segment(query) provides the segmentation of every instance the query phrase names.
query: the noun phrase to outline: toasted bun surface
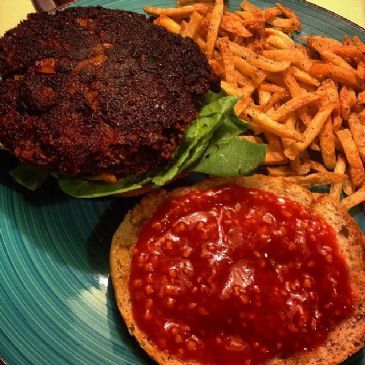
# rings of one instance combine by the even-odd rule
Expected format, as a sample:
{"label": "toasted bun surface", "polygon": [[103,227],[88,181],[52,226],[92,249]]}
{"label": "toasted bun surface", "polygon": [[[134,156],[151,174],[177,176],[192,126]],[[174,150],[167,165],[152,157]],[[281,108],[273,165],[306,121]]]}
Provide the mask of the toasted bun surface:
{"label": "toasted bun surface", "polygon": [[312,210],[330,224],[336,233],[338,244],[348,266],[351,285],[354,293],[354,305],[355,309],[352,317],[341,322],[329,334],[324,344],[312,351],[304,354],[295,355],[285,359],[275,358],[266,363],[270,365],[305,365],[324,365],[339,364],[364,346],[365,338],[365,269],[363,237],[362,233],[354,220],[340,205],[329,196],[313,194],[302,187],[284,182],[281,178],[268,177],[261,175],[256,175],[249,177],[225,178],[211,178],[204,180],[193,186],[176,189],[170,192],[160,190],[147,196],[133,209],[128,213],[113,237],[110,255],[111,276],[119,309],[131,334],[135,336],[142,348],[161,365],[198,365],[196,361],[182,361],[159,350],[138,327],[133,318],[132,307],[128,284],[134,245],[137,241],[139,233],[145,222],[151,218],[161,204],[167,200],[187,193],[193,190],[209,188],[223,184],[232,183],[251,188],[261,189],[292,200]]}

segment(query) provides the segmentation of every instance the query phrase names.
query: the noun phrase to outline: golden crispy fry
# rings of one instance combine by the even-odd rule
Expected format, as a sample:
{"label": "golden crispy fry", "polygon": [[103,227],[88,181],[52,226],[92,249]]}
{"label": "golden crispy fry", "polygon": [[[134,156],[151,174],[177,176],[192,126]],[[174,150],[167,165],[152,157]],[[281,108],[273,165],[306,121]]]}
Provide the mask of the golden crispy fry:
{"label": "golden crispy fry", "polygon": [[293,183],[301,185],[305,187],[309,187],[317,185],[328,185],[344,181],[347,175],[336,173],[329,172],[325,173],[317,173],[309,174],[305,176],[295,176],[283,177],[284,182]]}
{"label": "golden crispy fry", "polygon": [[291,66],[290,69],[294,77],[298,80],[309,85],[314,85],[312,86],[318,87],[320,86],[320,82],[316,79],[314,78],[306,72],[302,70],[295,66]]}
{"label": "golden crispy fry", "polygon": [[272,93],[280,93],[285,92],[285,88],[282,87],[272,83],[264,82],[259,86],[259,90],[266,91]]}
{"label": "golden crispy fry", "polygon": [[283,146],[281,141],[280,138],[275,135],[271,133],[266,132],[264,135],[267,142],[267,149],[266,156],[264,164],[267,165],[276,165],[285,164],[289,161],[288,160],[284,154],[283,150]]}
{"label": "golden crispy fry", "polygon": [[355,91],[351,88],[345,85],[343,85],[341,89],[339,94],[340,100],[340,110],[343,120],[348,120],[348,118],[351,112],[351,108],[356,105],[357,101],[356,95]]}
{"label": "golden crispy fry", "polygon": [[309,146],[314,139],[320,132],[324,124],[334,108],[333,104],[329,104],[321,108],[316,115],[312,120],[306,130],[304,131],[303,136],[304,140],[301,142],[297,142],[286,148],[284,152],[286,156],[290,159],[294,159],[298,153],[302,152]]}
{"label": "golden crispy fry", "polygon": [[348,70],[338,66],[317,62],[319,63],[313,63],[309,71],[309,73],[315,78],[320,79],[330,78],[335,81],[357,88],[361,88],[362,83],[358,76],[356,72]]}
{"label": "golden crispy fry", "polygon": [[359,62],[357,66],[357,73],[360,79],[364,81],[365,79],[365,62]]}
{"label": "golden crispy fry", "polygon": [[351,58],[355,60],[362,60],[363,58],[363,54],[361,50],[356,46],[350,45],[345,45],[339,44],[341,45],[335,45],[331,47],[331,51],[340,56],[343,58]]}
{"label": "golden crispy fry", "polygon": [[285,61],[279,62],[274,61],[268,58],[262,56],[253,51],[246,47],[238,45],[230,41],[230,46],[234,54],[241,57],[254,66],[266,71],[271,72],[278,72],[283,71],[290,66],[290,62]]}
{"label": "golden crispy fry", "polygon": [[307,37],[303,37],[299,38],[307,41],[308,46],[313,48],[316,47],[324,47],[330,49],[334,48],[332,47],[342,46],[341,42],[337,40],[331,38],[320,36],[309,36]]}
{"label": "golden crispy fry", "polygon": [[210,62],[209,63],[212,68],[217,75],[223,75],[225,71],[224,67],[221,61],[215,60],[217,59],[212,59],[208,61]]}
{"label": "golden crispy fry", "polygon": [[305,93],[300,96],[298,96],[290,100],[284,104],[271,115],[272,119],[277,121],[281,121],[285,119],[288,115],[292,113],[298,109],[315,101],[319,99],[322,96],[319,94],[309,93]]}
{"label": "golden crispy fry", "polygon": [[291,167],[287,166],[281,166],[273,167],[267,166],[266,169],[268,173],[268,175],[273,176],[296,176],[297,174],[296,172],[291,169]]}
{"label": "golden crispy fry", "polygon": [[224,14],[222,17],[221,24],[221,28],[226,31],[238,36],[241,37],[245,38],[252,37],[253,34],[249,31],[247,29],[244,24],[243,20],[237,15],[233,13],[228,13],[230,14]]}
{"label": "golden crispy fry", "polygon": [[323,173],[324,172],[328,172],[328,170],[320,163],[318,161],[310,160],[309,162],[310,170],[315,172],[319,172]]}
{"label": "golden crispy fry", "polygon": [[237,82],[235,76],[235,69],[233,61],[233,55],[230,48],[228,38],[224,37],[226,38],[220,38],[220,46],[225,73],[224,74],[226,82],[232,85],[232,86],[236,86]]}
{"label": "golden crispy fry", "polygon": [[221,81],[221,87],[228,95],[233,96],[247,97],[245,89],[236,87],[224,81]]}
{"label": "golden crispy fry", "polygon": [[316,45],[312,46],[320,55],[323,60],[334,65],[347,69],[351,71],[355,71],[350,64],[346,62],[343,58],[337,55],[333,52],[329,50],[324,47]]}
{"label": "golden crispy fry", "polygon": [[363,91],[359,93],[357,97],[357,103],[360,104],[365,104],[365,91]]}
{"label": "golden crispy fry", "polygon": [[248,107],[245,112],[249,115],[252,119],[253,124],[263,130],[285,138],[292,139],[296,141],[300,141],[304,138],[300,133],[292,129],[288,128],[281,124],[275,121],[270,118],[265,114],[258,111],[251,107]]}
{"label": "golden crispy fry", "polygon": [[160,25],[169,31],[173,33],[180,33],[181,27],[180,25],[168,16],[166,15],[161,15],[160,17],[154,20],[154,24]]}
{"label": "golden crispy fry", "polygon": [[[334,199],[338,201],[340,200],[343,185],[343,181],[338,183],[332,184],[330,190],[330,194]],[[338,157],[334,171],[335,173],[339,173],[344,174],[346,170],[346,164],[345,157],[341,154],[339,154]]]}
{"label": "golden crispy fry", "polygon": [[355,188],[353,183],[348,175],[348,170],[346,173],[347,176],[343,183],[343,192],[348,196],[354,193],[355,192]]}
{"label": "golden crispy fry", "polygon": [[335,168],[336,164],[335,141],[335,137],[333,131],[332,120],[331,116],[329,116],[319,136],[319,140],[322,157],[324,164],[328,169],[332,170]]}
{"label": "golden crispy fry", "polygon": [[365,174],[364,167],[359,154],[359,150],[357,148],[349,129],[345,129],[337,131],[337,135],[342,145],[347,161],[348,161],[350,173],[352,181],[357,188],[362,185],[365,178]]}
{"label": "golden crispy fry", "polygon": [[359,190],[343,199],[341,202],[341,203],[347,211],[348,210],[349,210],[355,206],[365,201],[365,188],[363,185]]}
{"label": "golden crispy fry", "polygon": [[185,6],[176,8],[157,8],[149,6],[145,6],[144,9],[147,12],[151,14],[159,16],[161,15],[165,15],[171,17],[184,17],[188,16],[193,13],[195,7],[191,5],[187,5],[189,6]]}
{"label": "golden crispy fry", "polygon": [[195,35],[203,19],[202,15],[201,15],[196,11],[194,11],[191,16],[189,22],[184,30],[181,34],[183,37],[187,37],[194,38]]}
{"label": "golden crispy fry", "polygon": [[240,5],[240,8],[249,13],[251,13],[255,14],[257,12],[261,12],[261,9],[258,7],[252,4],[247,0],[243,0]]}
{"label": "golden crispy fry", "polygon": [[288,45],[287,49],[288,48],[292,48],[289,46],[295,46],[295,44],[293,40],[285,33],[280,30],[273,28],[265,28],[265,33],[269,35],[273,35],[278,36],[285,40]]}
{"label": "golden crispy fry", "polygon": [[252,103],[252,99],[249,97],[242,97],[235,105],[235,113],[240,117],[248,106]]}
{"label": "golden crispy fry", "polygon": [[292,49],[294,48],[294,44],[287,42],[288,41],[284,38],[280,36],[274,35],[270,35],[266,40],[268,44],[278,49]]}
{"label": "golden crispy fry", "polygon": [[260,85],[266,77],[266,73],[260,70],[256,67],[252,65],[244,59],[237,56],[234,56],[233,62],[234,61],[235,68],[239,71],[244,75],[251,78],[254,82],[256,85]]}
{"label": "golden crispy fry", "polygon": [[271,114],[275,111],[270,112],[274,105],[281,102],[281,100],[287,99],[289,96],[288,92],[285,90],[281,92],[274,93],[266,103],[260,106],[259,110],[266,112],[271,118]]}
{"label": "golden crispy fry", "polygon": [[365,161],[365,120],[361,120],[358,115],[359,114],[352,113],[349,118],[348,122],[352,136],[357,147],[361,158],[364,163]]}
{"label": "golden crispy fry", "polygon": [[263,50],[262,53],[263,56],[275,61],[280,62],[289,62],[297,66],[301,69],[308,72],[312,66],[312,62],[309,58],[304,56],[302,52],[297,49],[277,49],[273,50]]}
{"label": "golden crispy fry", "polygon": [[208,58],[212,58],[215,45],[218,33],[221,20],[223,15],[224,7],[224,1],[222,0],[216,0],[215,4],[213,8],[209,26],[208,29],[206,45],[206,54]]}
{"label": "golden crispy fry", "polygon": [[290,31],[300,32],[301,28],[301,24],[300,20],[293,10],[290,9],[286,7],[279,3],[276,3],[276,5],[287,18],[291,20],[292,25],[292,29],[294,29]]}
{"label": "golden crispy fry", "polygon": [[297,27],[295,23],[290,19],[275,18],[271,20],[267,20],[267,24],[268,23],[273,26],[273,27],[278,28],[288,33],[293,32],[293,31],[296,32]]}
{"label": "golden crispy fry", "polygon": [[265,9],[261,11],[262,15],[266,22],[281,15],[283,15],[282,14],[281,10],[277,7],[272,7]]}
{"label": "golden crispy fry", "polygon": [[333,112],[333,132],[336,132],[341,128],[342,124],[342,118],[339,109],[335,109]]}

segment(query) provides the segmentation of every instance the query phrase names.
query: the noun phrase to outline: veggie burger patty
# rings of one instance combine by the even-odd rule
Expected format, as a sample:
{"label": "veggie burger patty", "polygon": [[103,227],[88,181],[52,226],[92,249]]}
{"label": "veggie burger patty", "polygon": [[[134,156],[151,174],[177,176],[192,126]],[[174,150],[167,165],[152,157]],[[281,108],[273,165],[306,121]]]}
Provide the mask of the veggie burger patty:
{"label": "veggie burger patty", "polygon": [[209,89],[219,90],[219,78],[213,73],[205,57],[193,40],[169,33],[164,29],[152,24],[145,16],[130,12],[93,7],[76,7],[51,15],[45,13],[31,14],[27,20],[8,32],[0,41],[0,143],[22,161],[69,176],[94,176],[107,173],[122,177],[133,174],[141,174],[169,164],[177,147],[181,143],[186,127],[196,119],[203,96]]}

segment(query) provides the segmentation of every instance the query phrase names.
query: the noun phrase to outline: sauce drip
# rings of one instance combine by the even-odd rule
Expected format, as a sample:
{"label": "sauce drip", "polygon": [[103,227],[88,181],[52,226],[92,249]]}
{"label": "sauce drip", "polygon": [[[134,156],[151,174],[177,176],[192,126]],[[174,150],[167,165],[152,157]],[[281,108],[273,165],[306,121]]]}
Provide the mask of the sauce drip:
{"label": "sauce drip", "polygon": [[244,188],[237,185],[225,185],[211,189],[192,192],[169,201],[163,205],[141,231],[133,256],[129,286],[132,302],[134,319],[138,325],[159,349],[184,360],[194,360],[211,364],[250,365],[259,364],[275,356],[285,357],[298,352],[306,352],[323,343],[328,333],[339,321],[351,315],[353,302],[348,273],[345,262],[339,251],[334,230],[321,218],[295,202],[261,190]]}

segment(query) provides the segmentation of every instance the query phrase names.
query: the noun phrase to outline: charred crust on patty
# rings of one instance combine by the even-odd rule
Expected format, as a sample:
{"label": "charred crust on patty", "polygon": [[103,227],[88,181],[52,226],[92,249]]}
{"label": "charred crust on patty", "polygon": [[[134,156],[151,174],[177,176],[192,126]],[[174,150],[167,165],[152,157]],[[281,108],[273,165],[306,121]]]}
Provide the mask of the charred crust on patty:
{"label": "charred crust on patty", "polygon": [[8,32],[0,40],[0,75],[3,79],[0,83],[0,142],[21,160],[67,176],[87,177],[106,173],[115,175],[119,178],[133,174],[143,174],[169,164],[172,160],[174,152],[181,142],[186,129],[196,118],[204,96],[208,90],[219,91],[219,81],[198,46],[190,39],[173,34],[158,26],[153,25],[144,15],[128,12],[97,7],[66,9],[53,15],[43,13],[30,15],[27,20]]}

